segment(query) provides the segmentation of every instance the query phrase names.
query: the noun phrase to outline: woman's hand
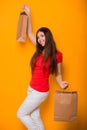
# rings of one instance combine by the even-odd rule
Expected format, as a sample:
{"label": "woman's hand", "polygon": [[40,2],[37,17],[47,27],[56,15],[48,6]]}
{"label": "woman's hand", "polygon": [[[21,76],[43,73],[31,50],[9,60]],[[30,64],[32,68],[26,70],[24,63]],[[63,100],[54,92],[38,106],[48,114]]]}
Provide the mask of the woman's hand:
{"label": "woman's hand", "polygon": [[29,6],[26,5],[22,5],[22,8],[24,12],[25,12],[28,16],[30,12],[30,10]]}
{"label": "woman's hand", "polygon": [[66,81],[61,81],[59,85],[60,85],[61,88],[66,89],[69,85],[70,84]]}

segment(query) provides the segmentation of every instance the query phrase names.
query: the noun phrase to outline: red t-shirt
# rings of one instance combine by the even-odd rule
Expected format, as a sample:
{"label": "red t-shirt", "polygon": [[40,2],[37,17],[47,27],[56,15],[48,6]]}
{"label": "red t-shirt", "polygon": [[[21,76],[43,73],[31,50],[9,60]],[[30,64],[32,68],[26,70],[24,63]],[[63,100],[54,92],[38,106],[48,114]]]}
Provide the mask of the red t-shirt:
{"label": "red t-shirt", "polygon": [[[50,73],[49,70],[49,66],[50,60],[47,61],[45,65],[45,72],[43,69],[42,64],[43,56],[44,55],[40,54],[37,59],[35,65],[34,71],[30,82],[30,86],[34,89],[41,92],[47,92],[49,89],[49,77]],[[57,63],[61,63],[62,61],[62,53],[61,52],[57,52],[56,55],[56,57]]]}

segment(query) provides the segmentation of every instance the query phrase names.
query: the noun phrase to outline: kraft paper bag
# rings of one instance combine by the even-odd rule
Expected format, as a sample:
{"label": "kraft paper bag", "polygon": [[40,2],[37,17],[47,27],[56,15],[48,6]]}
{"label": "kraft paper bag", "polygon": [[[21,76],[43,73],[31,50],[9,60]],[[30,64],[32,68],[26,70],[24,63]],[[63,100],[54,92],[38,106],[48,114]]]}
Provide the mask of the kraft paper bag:
{"label": "kraft paper bag", "polygon": [[26,13],[25,12],[21,12],[19,16],[18,24],[17,29],[16,40],[19,42],[25,42],[26,41],[27,27],[27,21],[28,17]]}
{"label": "kraft paper bag", "polygon": [[65,92],[67,91],[60,91],[56,90],[55,92],[54,99],[54,121],[61,121],[72,122],[77,121],[77,114],[78,100],[78,95],[77,91]]}

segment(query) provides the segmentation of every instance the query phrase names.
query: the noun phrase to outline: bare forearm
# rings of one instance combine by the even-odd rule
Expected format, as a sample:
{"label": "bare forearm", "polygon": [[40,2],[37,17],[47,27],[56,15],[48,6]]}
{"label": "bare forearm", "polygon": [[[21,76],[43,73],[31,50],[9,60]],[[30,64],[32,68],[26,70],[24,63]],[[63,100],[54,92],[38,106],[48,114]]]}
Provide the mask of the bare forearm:
{"label": "bare forearm", "polygon": [[56,76],[56,80],[58,83],[60,85],[62,81],[62,76],[63,75],[59,74]]}
{"label": "bare forearm", "polygon": [[56,77],[56,79],[61,88],[66,88],[68,86],[68,82],[67,81],[63,81],[62,77],[61,64],[59,64],[57,65],[58,69],[58,73]]}
{"label": "bare forearm", "polygon": [[29,14],[28,17],[28,36],[31,41],[35,44],[36,44],[36,38],[33,32],[31,19],[31,14]]}
{"label": "bare forearm", "polygon": [[25,13],[26,11],[26,13],[28,16],[28,30],[27,31],[29,39],[33,42],[31,43],[34,43],[36,46],[36,38],[33,32],[32,26],[31,17],[30,9],[27,5],[23,5],[22,8]]}
{"label": "bare forearm", "polygon": [[66,88],[67,88],[69,84],[68,83],[67,81],[63,81],[62,79],[62,75],[60,74],[58,75],[57,75],[56,79],[61,88],[65,89]]}
{"label": "bare forearm", "polygon": [[29,12],[28,17],[28,35],[32,34],[33,33],[32,26],[31,18],[31,14]]}

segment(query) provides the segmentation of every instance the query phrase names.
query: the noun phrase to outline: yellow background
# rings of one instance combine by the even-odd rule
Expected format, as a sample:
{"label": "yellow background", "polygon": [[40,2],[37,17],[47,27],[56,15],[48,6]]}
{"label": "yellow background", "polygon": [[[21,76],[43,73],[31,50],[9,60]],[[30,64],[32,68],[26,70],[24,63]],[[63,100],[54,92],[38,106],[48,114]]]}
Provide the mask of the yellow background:
{"label": "yellow background", "polygon": [[54,104],[54,94],[55,90],[60,88],[53,76],[50,76],[50,94],[47,100],[41,106],[41,115],[45,125],[46,130],[86,130],[87,128],[87,78],[86,80],[87,74],[87,57],[86,46],[87,36],[86,32],[87,28],[86,24],[86,4],[87,4],[86,0],[43,0],[45,1],[37,0],[2,0],[0,3],[0,130],[26,130],[25,126],[24,126],[16,116],[17,110],[24,99],[26,97],[27,89],[31,76],[30,67],[29,63],[32,56],[35,50],[34,45],[27,39],[26,43],[18,43],[16,40],[16,35],[18,19],[22,4],[26,4],[30,5],[32,14],[32,19],[34,34],[38,28],[42,26],[46,26],[50,28],[52,32],[56,42],[57,46],[63,53],[63,76],[64,80],[67,80],[70,84],[70,89],[78,91],[79,96],[78,107],[78,122],[56,122],[53,120]]}

